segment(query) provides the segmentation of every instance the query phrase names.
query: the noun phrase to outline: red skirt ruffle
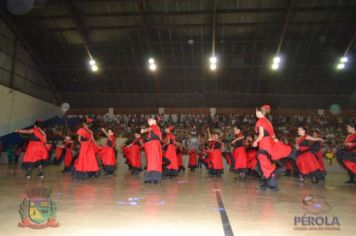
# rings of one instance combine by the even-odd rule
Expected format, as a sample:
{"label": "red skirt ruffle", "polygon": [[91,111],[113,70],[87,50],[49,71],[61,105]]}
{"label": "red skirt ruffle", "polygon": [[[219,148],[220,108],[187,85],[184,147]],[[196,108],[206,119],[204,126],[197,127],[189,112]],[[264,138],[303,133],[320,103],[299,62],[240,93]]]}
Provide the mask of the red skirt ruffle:
{"label": "red skirt ruffle", "polygon": [[164,153],[163,156],[167,158],[170,162],[170,163],[167,167],[168,169],[173,170],[178,170],[178,157],[176,153],[176,150],[173,144],[169,144],[167,147],[167,149]]}
{"label": "red skirt ruffle", "polygon": [[291,154],[292,150],[291,146],[288,145],[282,142],[279,141],[275,142],[274,140],[274,143],[271,155],[273,160],[279,160],[279,159],[288,157]]}
{"label": "red skirt ruffle", "polygon": [[177,153],[177,162],[179,167],[180,167],[184,166],[183,161],[183,154],[181,153]]}
{"label": "red skirt ruffle", "polygon": [[268,152],[271,156],[272,160],[279,160],[279,159],[288,157],[292,151],[292,147],[279,141],[274,141],[272,137],[268,136],[266,137],[264,137],[259,143],[259,149],[262,149]]}
{"label": "red skirt ruffle", "polygon": [[97,143],[92,143],[93,149],[96,155],[97,154],[100,152],[101,148],[97,145],[95,144]]}
{"label": "red skirt ruffle", "polygon": [[215,150],[210,150],[208,155],[210,155],[210,161],[213,169],[216,170],[220,170],[224,169],[222,159],[222,153],[220,149],[213,149]]}
{"label": "red skirt ruffle", "polygon": [[149,141],[144,144],[144,148],[146,156],[147,162],[147,171],[155,171],[162,172],[162,155],[161,144],[159,140],[153,140]]}
{"label": "red skirt ruffle", "polygon": [[325,166],[323,156],[323,152],[319,150],[316,154],[315,154],[318,160],[320,168],[321,168],[321,171],[325,171]]}
{"label": "red skirt ruffle", "polygon": [[337,158],[337,159],[343,167],[344,167],[349,171],[355,174],[356,174],[356,150],[352,151],[345,149],[339,149],[335,154]]}
{"label": "red skirt ruffle", "polygon": [[141,156],[140,147],[137,145],[131,145],[133,146],[124,147],[122,148],[124,155],[127,159],[130,165],[134,168],[141,168]]}
{"label": "red skirt ruffle", "polygon": [[195,150],[190,150],[188,154],[189,154],[188,168],[189,167],[196,167],[198,163],[197,162],[197,156]]}
{"label": "red skirt ruffle", "polygon": [[242,169],[246,169],[247,167],[247,162],[246,151],[244,146],[240,146],[242,147],[238,147],[233,150],[234,166],[234,170]]}
{"label": "red skirt ruffle", "polygon": [[68,170],[71,165],[73,160],[73,156],[72,149],[70,148],[64,148],[60,146],[57,146],[56,149],[56,155],[53,161],[54,166],[55,165],[59,165],[62,161],[63,159],[64,163],[64,165]]}
{"label": "red skirt ruffle", "polygon": [[74,166],[76,171],[81,172],[95,172],[99,171],[99,166],[96,158],[95,151],[97,150],[97,146],[93,143],[89,142],[81,142],[78,158],[77,159]]}
{"label": "red skirt ruffle", "polygon": [[49,155],[48,154],[48,150],[45,144],[39,141],[29,141],[23,160],[24,163],[33,163],[48,159]]}
{"label": "red skirt ruffle", "polygon": [[344,163],[344,164],[347,169],[353,173],[356,174],[356,162],[346,160],[342,162]]}
{"label": "red skirt ruffle", "polygon": [[249,150],[246,152],[247,164],[247,168],[253,170],[256,168],[257,162],[257,151],[255,150]]}
{"label": "red skirt ruffle", "polygon": [[57,160],[58,161],[61,157],[63,153],[64,148],[59,146],[57,146],[56,149],[56,153],[55,160]]}
{"label": "red skirt ruffle", "polygon": [[307,152],[305,152],[298,155],[296,163],[299,170],[303,175],[307,175],[312,173],[321,169],[319,163],[313,154],[309,151]]}
{"label": "red skirt ruffle", "polygon": [[98,154],[100,159],[102,160],[103,164],[103,165],[110,166],[115,166],[116,164],[116,157],[114,148],[106,146],[105,146],[103,147],[102,147]]}
{"label": "red skirt ruffle", "polygon": [[266,154],[263,154],[258,152],[257,155],[258,162],[262,172],[262,174],[265,179],[269,179],[273,173],[276,169],[276,167],[268,157]]}
{"label": "red skirt ruffle", "polygon": [[71,148],[66,148],[66,152],[64,158],[64,166],[66,167],[70,167],[72,163],[73,159],[73,155],[72,150]]}

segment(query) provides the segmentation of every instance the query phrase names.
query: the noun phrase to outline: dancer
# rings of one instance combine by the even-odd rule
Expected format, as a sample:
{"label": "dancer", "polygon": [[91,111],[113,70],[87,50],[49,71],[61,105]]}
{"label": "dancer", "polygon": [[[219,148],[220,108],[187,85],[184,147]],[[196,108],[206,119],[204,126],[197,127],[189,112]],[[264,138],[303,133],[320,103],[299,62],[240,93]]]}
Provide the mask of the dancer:
{"label": "dancer", "polygon": [[116,142],[116,138],[112,130],[108,129],[110,130],[107,131],[103,128],[100,130],[107,136],[106,145],[102,147],[98,154],[102,162],[104,171],[106,176],[113,176],[116,169]]}
{"label": "dancer", "polygon": [[191,135],[188,141],[188,152],[189,158],[188,163],[188,167],[190,170],[191,171],[195,171],[195,170],[198,166],[197,155],[197,151],[199,147],[199,139],[198,139],[196,130],[191,131]]}
{"label": "dancer", "polygon": [[55,165],[59,165],[63,160],[64,162],[64,168],[62,171],[63,173],[68,172],[70,171],[73,159],[73,151],[74,143],[70,136],[66,136],[63,142],[63,146],[58,146],[57,144],[56,151],[56,156],[52,163]]}
{"label": "dancer", "polygon": [[144,183],[149,183],[156,184],[161,182],[162,176],[162,152],[161,145],[162,135],[159,127],[157,126],[156,119],[152,118],[148,118],[148,123],[149,127],[141,130],[141,134],[148,133],[147,140],[144,145],[144,148],[147,160],[147,170],[144,176]]}
{"label": "dancer", "polygon": [[31,179],[31,171],[37,166],[39,173],[37,176],[41,178],[44,178],[43,166],[43,162],[49,158],[48,151],[46,144],[46,135],[42,128],[42,121],[36,121],[32,129],[26,130],[18,129],[14,132],[22,134],[30,134],[30,139],[28,143],[24,157],[22,166],[26,171],[26,178]]}
{"label": "dancer", "polygon": [[97,144],[96,144],[94,139],[93,134],[89,127],[89,123],[91,123],[94,121],[90,118],[86,118],[84,122],[82,123],[82,127],[78,129],[77,133],[78,137],[78,141],[80,144],[80,148],[78,156],[74,163],[73,174],[76,178],[80,180],[90,178],[95,178],[100,175],[100,171],[98,163],[96,157],[96,153],[99,149]]}
{"label": "dancer", "polygon": [[270,121],[266,117],[271,111],[270,105],[264,105],[259,108],[256,108],[256,116],[258,119],[255,126],[255,131],[258,135],[257,139],[253,142],[253,147],[258,147],[257,157],[258,161],[259,173],[262,178],[262,184],[256,187],[257,190],[265,190],[270,189],[274,191],[278,191],[278,176],[283,169],[283,167],[276,168],[275,163],[281,163],[282,159],[287,159],[292,151],[291,147],[281,142],[276,139],[273,127]]}
{"label": "dancer", "polygon": [[123,155],[123,157],[125,160],[124,164],[125,163],[128,167],[128,171],[129,169],[130,173],[132,173],[132,169],[133,169],[131,162],[133,161],[131,161],[133,153],[131,153],[132,140],[127,140],[121,147]]}
{"label": "dancer", "polygon": [[198,166],[197,156],[197,152],[196,149],[190,149],[188,153],[189,157],[188,162],[188,167],[190,170],[191,171],[195,171],[195,170]]}
{"label": "dancer", "polygon": [[235,138],[232,140],[231,144],[233,148],[233,166],[233,171],[239,175],[239,179],[242,180],[246,178],[247,172],[247,160],[245,146],[244,140],[244,136],[241,131],[239,127],[234,127],[233,131],[234,131]]}
{"label": "dancer", "polygon": [[356,173],[356,124],[348,124],[346,128],[349,134],[345,139],[344,144],[343,142],[344,148],[338,150],[335,154],[337,158],[337,160],[340,164],[347,172],[349,176],[349,180],[344,183],[350,184],[354,184],[356,183],[355,179]]}
{"label": "dancer", "polygon": [[176,152],[177,156],[178,168],[179,172],[183,171],[184,173],[185,169],[183,161],[183,152],[185,151],[183,147],[182,143],[177,141],[176,144]]}
{"label": "dancer", "polygon": [[206,141],[203,146],[203,157],[205,157],[201,159],[202,164],[204,165],[209,172],[209,174],[211,174],[212,166],[212,160],[211,162],[212,156],[210,150],[210,146],[212,146],[214,142],[211,139],[209,142],[209,139],[207,143]]}
{"label": "dancer", "polygon": [[64,158],[64,168],[62,172],[69,172],[71,169],[73,161],[73,153],[74,143],[70,136],[66,136],[64,142],[64,149],[65,153]]}
{"label": "dancer", "polygon": [[125,156],[129,165],[131,175],[137,175],[142,171],[141,164],[141,149],[143,146],[143,141],[142,139],[139,131],[138,131],[133,135],[135,135],[135,139],[130,143],[122,148],[124,156]]}
{"label": "dancer", "polygon": [[209,127],[207,130],[210,144],[209,142],[208,156],[210,160],[211,165],[210,174],[214,177],[220,177],[223,173],[223,169],[224,169],[222,161],[222,152],[223,144],[220,140],[220,133],[214,131],[213,135],[211,135]]}
{"label": "dancer", "polygon": [[310,176],[313,183],[318,183],[321,178],[322,178],[323,174],[322,174],[320,165],[316,156],[315,157],[311,150],[312,142],[323,142],[323,139],[319,138],[315,138],[310,136],[306,133],[306,129],[301,125],[298,129],[298,133],[299,137],[296,140],[297,153],[296,162],[298,168],[300,173],[300,181],[303,182],[306,176]]}
{"label": "dancer", "polygon": [[177,176],[178,174],[178,163],[175,145],[176,143],[175,136],[171,133],[174,129],[174,127],[172,126],[168,126],[165,130],[165,143],[163,147],[164,152],[163,154],[163,158],[165,163],[163,166],[163,175],[168,178],[170,177]]}
{"label": "dancer", "polygon": [[[312,143],[311,150],[312,152],[317,159],[319,163],[321,171],[323,175],[321,178],[324,179],[327,173],[326,172],[323,156],[322,146],[323,142],[319,141],[315,141]],[[313,131],[313,136],[311,137],[317,138],[315,139],[320,138],[320,132],[316,130]]]}

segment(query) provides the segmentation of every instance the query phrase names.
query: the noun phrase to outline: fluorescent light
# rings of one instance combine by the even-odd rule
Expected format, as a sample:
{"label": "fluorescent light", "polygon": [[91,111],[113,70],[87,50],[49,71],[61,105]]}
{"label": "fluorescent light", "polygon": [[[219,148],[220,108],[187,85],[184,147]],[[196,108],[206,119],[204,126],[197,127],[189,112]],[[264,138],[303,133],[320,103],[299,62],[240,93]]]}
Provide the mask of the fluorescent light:
{"label": "fluorescent light", "polygon": [[280,57],[276,56],[273,58],[273,63],[275,64],[279,64],[281,60]]}
{"label": "fluorescent light", "polygon": [[209,60],[211,64],[216,64],[217,62],[217,58],[215,56],[211,56]]}
{"label": "fluorescent light", "polygon": [[98,71],[98,67],[95,65],[94,64],[91,68],[92,71],[94,72]]}
{"label": "fluorescent light", "polygon": [[155,71],[157,68],[156,64],[151,64],[150,63],[149,68],[151,71]]}
{"label": "fluorescent light", "polygon": [[155,62],[156,61],[152,58],[149,58],[148,62],[150,63],[148,64],[154,64]]}
{"label": "fluorescent light", "polygon": [[211,64],[210,65],[210,70],[215,71],[217,69],[217,65],[213,63]]}
{"label": "fluorescent light", "polygon": [[337,65],[337,69],[341,70],[345,68],[345,64],[344,63],[340,63]]}
{"label": "fluorescent light", "polygon": [[348,59],[347,57],[342,57],[340,60],[340,62],[345,63],[349,60]]}
{"label": "fluorescent light", "polygon": [[273,63],[271,67],[272,69],[273,70],[278,70],[279,68],[279,64],[275,63],[274,64]]}
{"label": "fluorescent light", "polygon": [[89,60],[89,64],[92,66],[96,65],[96,61],[94,59],[90,59],[92,60]]}

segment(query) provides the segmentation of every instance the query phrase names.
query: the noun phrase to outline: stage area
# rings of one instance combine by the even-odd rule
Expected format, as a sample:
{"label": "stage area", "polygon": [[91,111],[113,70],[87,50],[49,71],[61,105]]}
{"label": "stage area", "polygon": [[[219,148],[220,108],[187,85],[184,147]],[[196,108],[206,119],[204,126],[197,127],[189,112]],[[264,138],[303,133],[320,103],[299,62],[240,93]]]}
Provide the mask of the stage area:
{"label": "stage area", "polygon": [[[82,181],[73,180],[70,174],[62,174],[58,166],[50,166],[45,169],[46,176],[43,180],[33,177],[29,180],[25,179],[23,171],[17,168],[9,169],[2,164],[0,180],[1,189],[0,200],[0,229],[1,235],[67,235],[165,235],[250,235],[354,235],[356,228],[354,221],[354,215],[356,208],[356,185],[343,184],[347,177],[337,165],[331,167],[325,181],[315,185],[308,181],[303,184],[296,182],[290,177],[282,177],[280,181],[280,192],[261,192],[254,190],[259,181],[255,177],[250,177],[244,182],[237,181],[234,174],[226,172],[222,178],[215,179],[209,178],[205,169],[199,169],[193,173],[187,170],[176,178],[168,179],[157,185],[143,184],[143,176],[132,176],[128,174],[126,166],[121,165],[117,172],[117,176],[112,178],[102,176],[97,179]],[[20,204],[26,196],[26,190],[36,187],[44,187],[53,190],[51,198],[58,205],[57,218],[60,223],[60,228],[50,228],[39,230],[17,227],[20,217],[18,212]],[[319,201],[309,208],[302,203],[305,196],[312,196]],[[324,222],[322,226],[310,225],[314,219],[318,223]]]}

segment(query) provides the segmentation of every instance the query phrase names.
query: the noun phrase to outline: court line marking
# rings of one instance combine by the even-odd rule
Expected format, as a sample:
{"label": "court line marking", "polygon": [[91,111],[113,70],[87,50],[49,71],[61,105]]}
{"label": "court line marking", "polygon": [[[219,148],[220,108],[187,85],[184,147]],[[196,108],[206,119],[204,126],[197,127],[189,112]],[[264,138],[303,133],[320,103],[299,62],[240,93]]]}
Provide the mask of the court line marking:
{"label": "court line marking", "polygon": [[220,191],[217,187],[215,184],[214,189],[216,196],[220,214],[221,219],[224,231],[225,236],[234,236],[233,230],[232,230],[230,222],[226,212],[226,210],[223,203],[221,196]]}

